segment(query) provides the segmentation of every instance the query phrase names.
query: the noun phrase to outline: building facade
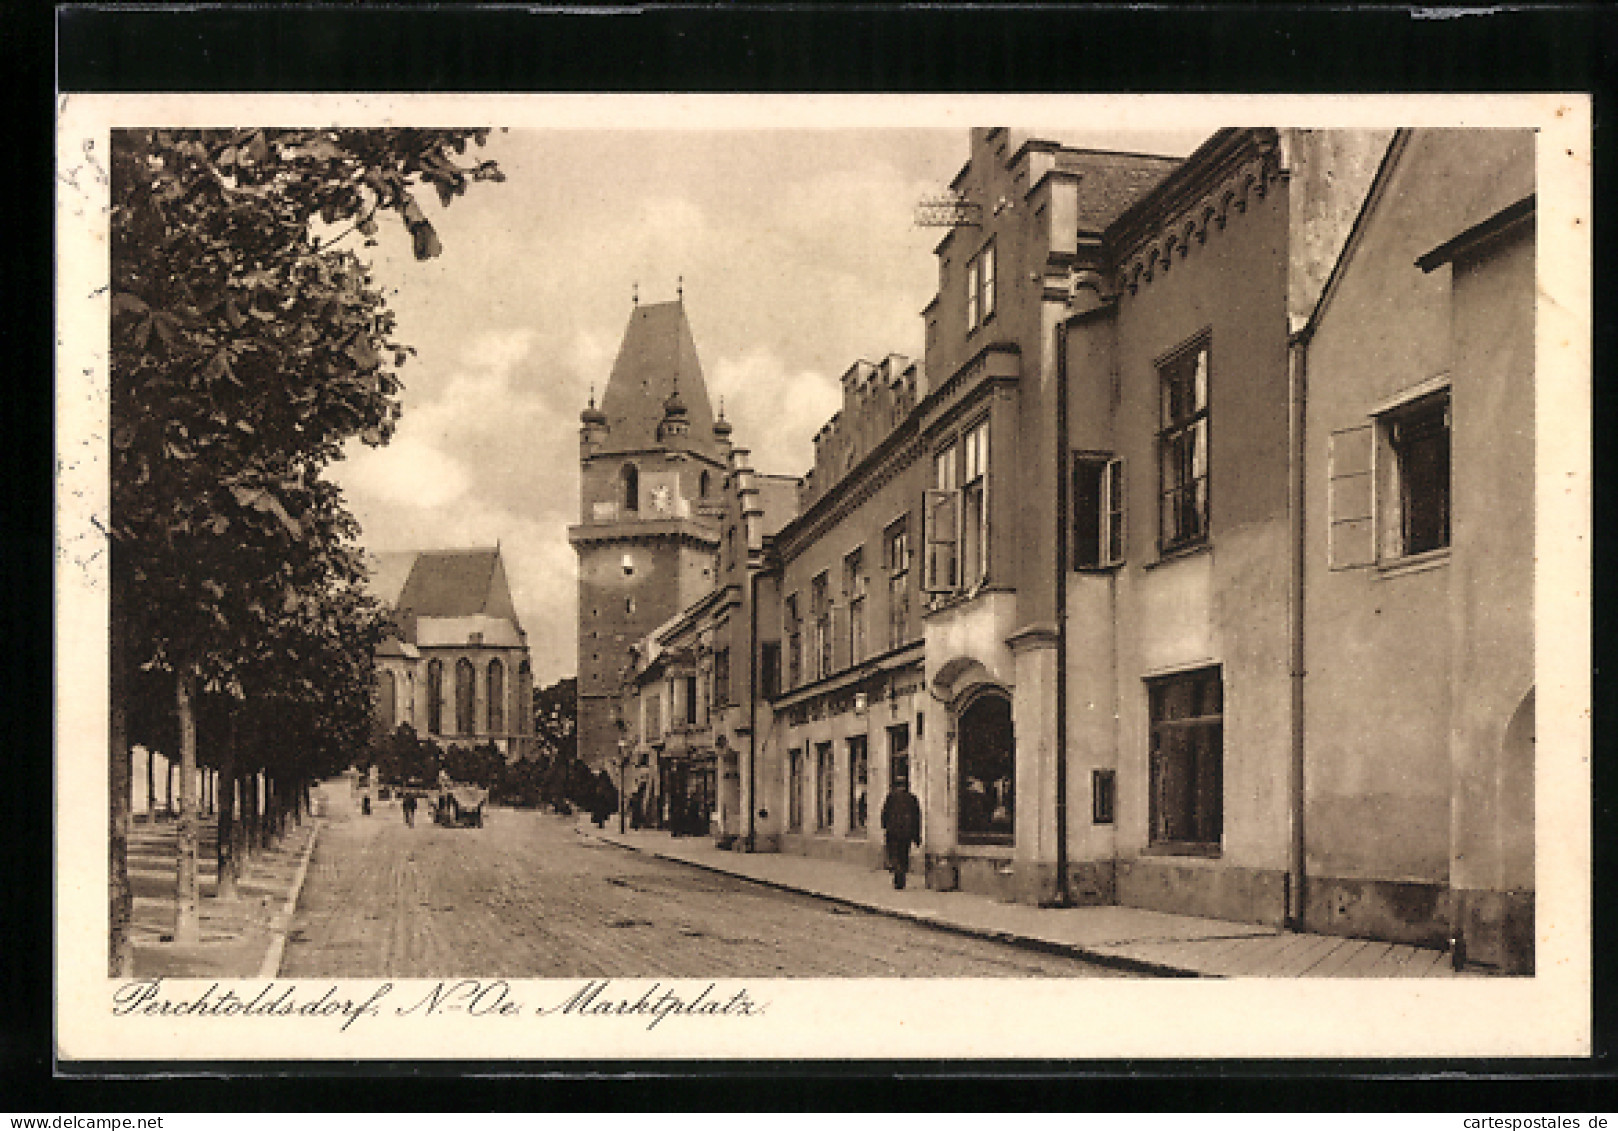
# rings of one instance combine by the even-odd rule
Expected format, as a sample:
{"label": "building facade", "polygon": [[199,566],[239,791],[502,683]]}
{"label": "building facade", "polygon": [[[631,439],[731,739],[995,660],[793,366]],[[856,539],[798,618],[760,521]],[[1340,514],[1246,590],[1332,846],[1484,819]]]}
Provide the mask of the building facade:
{"label": "building facade", "polygon": [[374,572],[372,585],[393,612],[396,630],[377,650],[377,711],[379,727],[389,732],[406,723],[418,734],[441,744],[479,745],[492,742],[509,761],[532,755],[532,673],[526,637],[516,615],[499,547],[435,551],[389,556]]}
{"label": "building facade", "polygon": [[[950,187],[923,361],[857,362],[843,377],[843,408],[815,437],[815,464],[766,531],[748,530],[745,560],[714,550],[714,582],[666,610],[633,652],[634,746],[649,767],[684,745],[710,752],[712,802],[702,826],[732,845],[879,866],[881,798],[902,773],[922,803],[926,883],[1020,902],[1105,903],[1453,948],[1459,957],[1518,972],[1533,967],[1533,136],[1511,131],[1222,129],[1184,160],[1074,149],[992,128],[971,131],[969,160]],[[741,519],[742,464],[732,459],[718,541]]]}

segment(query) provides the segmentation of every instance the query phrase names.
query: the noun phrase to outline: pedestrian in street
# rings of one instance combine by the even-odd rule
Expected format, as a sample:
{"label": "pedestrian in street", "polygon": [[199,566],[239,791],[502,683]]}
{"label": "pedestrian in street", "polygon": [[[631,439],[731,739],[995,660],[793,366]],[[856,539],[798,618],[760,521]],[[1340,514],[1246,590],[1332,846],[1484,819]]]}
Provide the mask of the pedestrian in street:
{"label": "pedestrian in street", "polygon": [[882,810],[881,823],[884,830],[888,867],[893,872],[893,888],[903,890],[906,884],[911,846],[920,844],[921,818],[918,799],[908,790],[907,778],[894,777]]}
{"label": "pedestrian in street", "polygon": [[413,827],[417,806],[416,795],[412,792],[406,792],[402,805],[404,818],[407,826]]}

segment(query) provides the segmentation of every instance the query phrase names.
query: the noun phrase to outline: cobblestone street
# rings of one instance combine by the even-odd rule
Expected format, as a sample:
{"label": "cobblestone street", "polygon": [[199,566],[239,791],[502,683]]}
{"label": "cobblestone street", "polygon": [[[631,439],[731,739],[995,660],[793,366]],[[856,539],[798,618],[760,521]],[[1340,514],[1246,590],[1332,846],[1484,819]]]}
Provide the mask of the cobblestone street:
{"label": "cobblestone street", "polygon": [[396,803],[383,805],[370,817],[335,812],[319,839],[281,969],[286,977],[702,977],[1017,977],[1110,976],[1115,972],[1075,959],[957,935],[639,855],[580,836],[572,820],[530,811],[492,810],[483,829],[436,827],[423,809],[414,828],[406,827]]}

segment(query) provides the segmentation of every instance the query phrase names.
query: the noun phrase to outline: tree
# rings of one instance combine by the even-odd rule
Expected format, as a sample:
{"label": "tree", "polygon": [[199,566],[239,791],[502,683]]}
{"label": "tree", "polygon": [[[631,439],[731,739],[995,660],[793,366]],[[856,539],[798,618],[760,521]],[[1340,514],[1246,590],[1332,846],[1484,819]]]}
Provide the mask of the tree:
{"label": "tree", "polygon": [[181,766],[177,940],[196,933],[195,818],[190,779],[197,755],[196,703],[200,692],[245,697],[240,672],[263,661],[259,641],[281,638],[347,567],[336,556],[353,529],[334,487],[320,476],[349,437],[385,444],[399,415],[397,371],[411,351],[394,338],[394,318],[363,261],[341,242],[354,233],[370,239],[379,213],[395,212],[409,230],[418,259],[439,254],[439,241],[412,190],[430,184],[446,204],[474,181],[504,179],[492,162],[460,164],[469,142],[483,143],[486,130],[115,130],[112,148],[112,471],[113,793],[112,972],[128,973],[128,884],[118,845],[127,835],[128,756],[123,690],[133,672],[162,671],[170,676]]}

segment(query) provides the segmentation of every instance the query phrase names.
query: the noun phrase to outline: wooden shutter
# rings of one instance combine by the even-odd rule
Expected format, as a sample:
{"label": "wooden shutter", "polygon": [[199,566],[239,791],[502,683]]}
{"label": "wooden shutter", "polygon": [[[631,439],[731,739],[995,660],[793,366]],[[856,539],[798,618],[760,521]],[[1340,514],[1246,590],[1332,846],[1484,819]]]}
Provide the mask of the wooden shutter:
{"label": "wooden shutter", "polygon": [[1376,561],[1372,461],[1375,434],[1373,423],[1333,432],[1329,437],[1328,458],[1328,558],[1330,570],[1338,570],[1368,566]]}

